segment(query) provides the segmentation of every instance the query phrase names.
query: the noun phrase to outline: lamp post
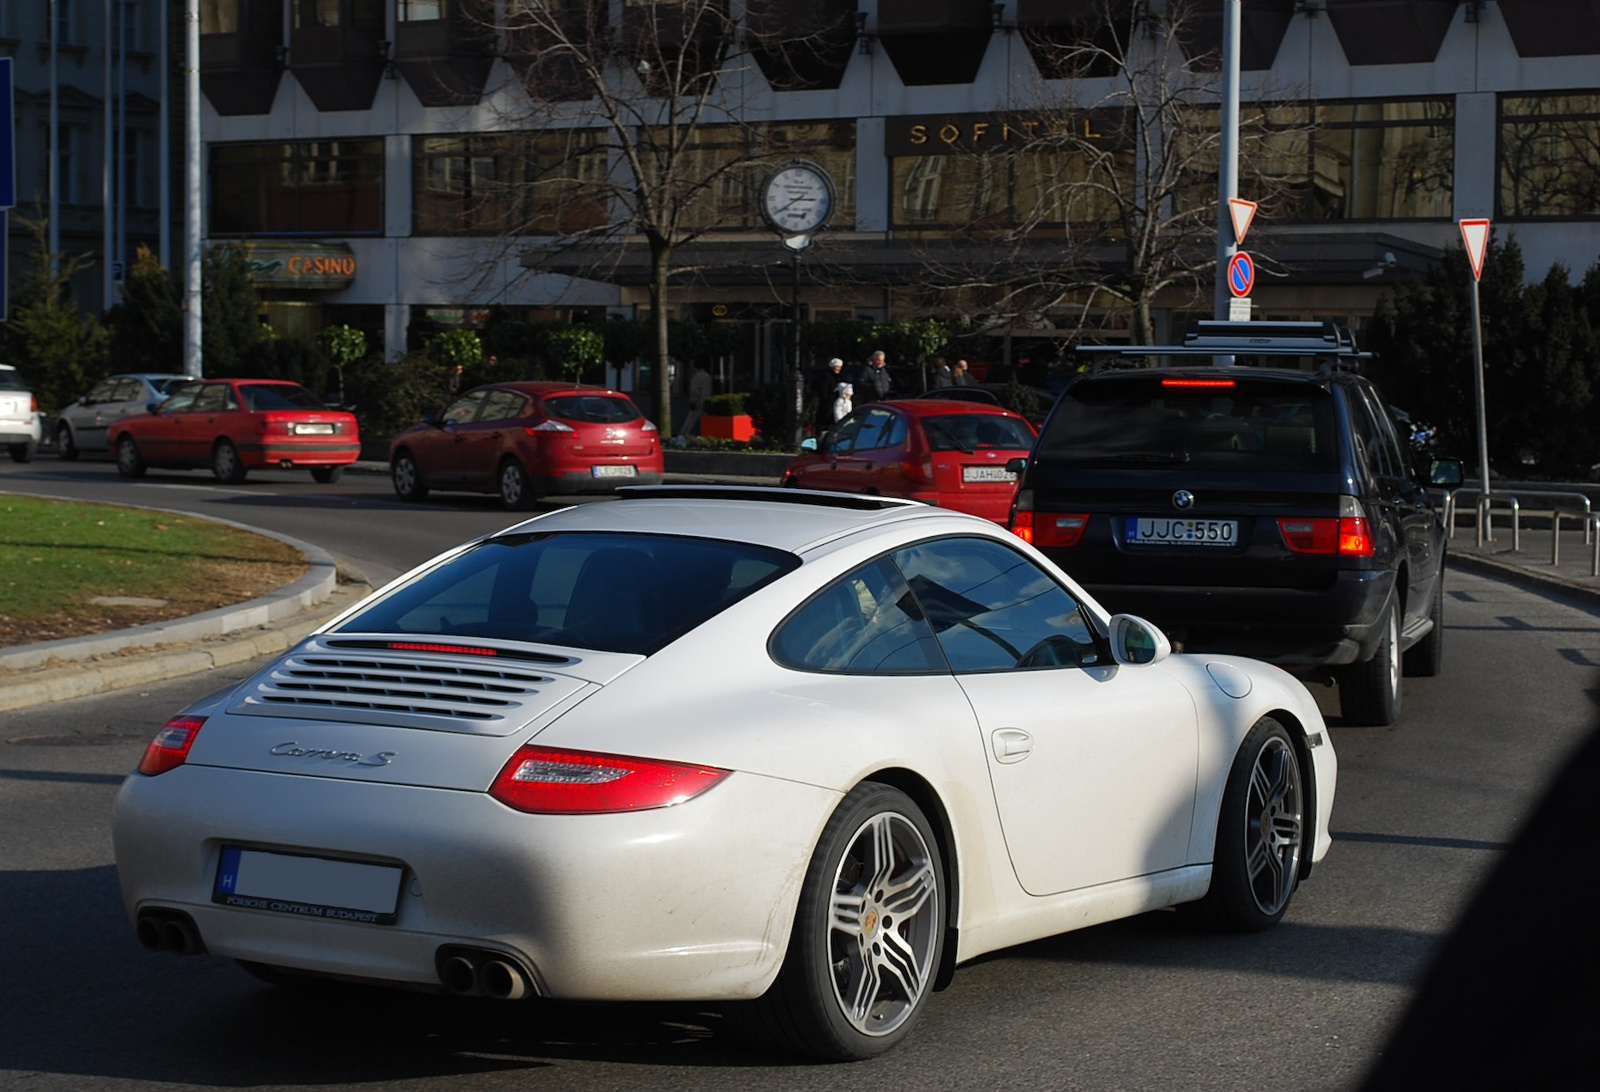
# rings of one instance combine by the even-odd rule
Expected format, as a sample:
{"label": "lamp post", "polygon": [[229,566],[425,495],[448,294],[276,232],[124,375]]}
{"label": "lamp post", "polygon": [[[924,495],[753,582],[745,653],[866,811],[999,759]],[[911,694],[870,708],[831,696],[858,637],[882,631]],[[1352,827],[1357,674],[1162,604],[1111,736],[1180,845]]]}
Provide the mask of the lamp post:
{"label": "lamp post", "polygon": [[823,168],[807,161],[796,159],[774,170],[764,181],[761,190],[761,209],[768,222],[782,237],[793,258],[793,287],[791,341],[791,363],[794,398],[793,444],[798,448],[804,429],[804,376],[800,366],[800,257],[810,244],[812,234],[823,227],[831,216],[834,206],[834,191],[831,178]]}

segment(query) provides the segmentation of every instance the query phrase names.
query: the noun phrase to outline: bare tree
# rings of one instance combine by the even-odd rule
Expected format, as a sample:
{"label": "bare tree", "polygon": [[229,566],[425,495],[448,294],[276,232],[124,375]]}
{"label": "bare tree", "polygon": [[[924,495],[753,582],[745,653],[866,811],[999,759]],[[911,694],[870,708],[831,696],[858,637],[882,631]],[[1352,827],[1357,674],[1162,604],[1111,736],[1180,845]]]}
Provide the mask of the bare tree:
{"label": "bare tree", "polygon": [[741,23],[726,0],[567,0],[501,0],[491,25],[522,87],[503,99],[505,133],[495,137],[498,166],[483,169],[471,215],[523,246],[523,265],[610,280],[631,248],[645,247],[649,264],[648,290],[655,335],[655,413],[664,436],[671,436],[668,354],[669,286],[685,248],[712,233],[760,229],[753,196],[770,168],[800,153],[814,158],[823,149],[852,153],[818,127],[769,121],[762,108],[773,86],[804,86],[818,62],[851,41],[846,11],[829,0],[815,0],[813,16],[800,30],[793,18],[764,18],[764,7],[753,3]]}
{"label": "bare tree", "polygon": [[[977,308],[1007,317],[1077,308],[1080,328],[1092,310],[1126,309],[1133,337],[1152,340],[1155,303],[1197,306],[1206,298],[1213,273],[1220,132],[1217,57],[1199,47],[1191,8],[1182,0],[1160,6],[1126,0],[1100,0],[1091,17],[1069,27],[1023,28],[1020,32],[1041,77],[1030,89],[1032,104],[977,132],[948,134],[944,150],[960,158],[937,169],[962,175],[974,205],[956,216],[967,247],[924,255],[942,283],[957,288]],[[1241,120],[1241,164],[1251,192],[1269,208],[1306,176],[1306,113],[1279,98],[1272,109],[1244,107]],[[915,201],[919,179],[898,177],[897,201]]]}

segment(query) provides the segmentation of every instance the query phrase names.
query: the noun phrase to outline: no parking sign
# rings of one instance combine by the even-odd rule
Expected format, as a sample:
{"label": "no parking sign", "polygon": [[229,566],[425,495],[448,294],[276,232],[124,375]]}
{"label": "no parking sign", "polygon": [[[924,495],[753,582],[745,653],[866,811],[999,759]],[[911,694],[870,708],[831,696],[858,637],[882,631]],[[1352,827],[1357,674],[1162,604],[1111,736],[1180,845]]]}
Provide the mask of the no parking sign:
{"label": "no parking sign", "polygon": [[1252,289],[1255,273],[1253,261],[1248,253],[1240,251],[1231,257],[1228,267],[1228,282],[1230,291],[1234,297],[1247,297]]}

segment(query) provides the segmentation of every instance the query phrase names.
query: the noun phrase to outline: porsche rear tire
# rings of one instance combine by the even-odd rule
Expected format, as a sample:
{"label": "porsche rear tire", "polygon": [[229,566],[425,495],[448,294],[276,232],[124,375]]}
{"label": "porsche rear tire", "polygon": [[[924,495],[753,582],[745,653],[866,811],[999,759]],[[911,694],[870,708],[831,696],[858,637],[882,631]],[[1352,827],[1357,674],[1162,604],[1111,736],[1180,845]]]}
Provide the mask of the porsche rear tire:
{"label": "porsche rear tire", "polygon": [[870,1058],[893,1048],[912,1031],[925,1009],[943,954],[947,908],[945,868],[931,825],[912,799],[893,787],[868,782],[849,793],[829,821],[807,870],[784,967],[766,995],[752,1005],[746,1027],[767,1045],[794,1053],[840,1061]]}

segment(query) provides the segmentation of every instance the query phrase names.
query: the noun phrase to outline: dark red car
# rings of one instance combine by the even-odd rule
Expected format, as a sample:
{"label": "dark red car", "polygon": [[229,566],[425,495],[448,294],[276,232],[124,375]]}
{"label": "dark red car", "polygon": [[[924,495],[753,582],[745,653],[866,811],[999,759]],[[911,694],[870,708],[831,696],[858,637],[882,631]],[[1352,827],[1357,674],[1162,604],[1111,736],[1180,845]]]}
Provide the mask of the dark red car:
{"label": "dark red car", "polygon": [[663,453],[656,425],[645,418],[627,394],[605,388],[562,382],[521,382],[483,386],[464,393],[441,414],[400,432],[391,442],[390,463],[393,488],[403,500],[422,500],[432,489],[498,493],[505,508],[517,511],[541,495],[609,492],[624,484],[660,484],[663,473]]}
{"label": "dark red car", "polygon": [[935,399],[909,399],[872,403],[856,409],[824,436],[816,451],[803,452],[787,466],[782,484],[799,488],[905,497],[1002,522],[1007,520],[1017,476],[1006,468],[1010,459],[1029,455],[1036,433],[1026,418],[997,406],[975,402]]}
{"label": "dark red car", "polygon": [[193,381],[174,388],[164,402],[152,403],[147,413],[127,416],[113,423],[106,439],[123,478],[141,478],[148,468],[210,468],[218,480],[232,484],[243,482],[251,468],[306,468],[317,482],[333,482],[360,454],[358,424],[354,415],[327,405],[298,384],[282,380],[231,378]]}

